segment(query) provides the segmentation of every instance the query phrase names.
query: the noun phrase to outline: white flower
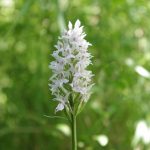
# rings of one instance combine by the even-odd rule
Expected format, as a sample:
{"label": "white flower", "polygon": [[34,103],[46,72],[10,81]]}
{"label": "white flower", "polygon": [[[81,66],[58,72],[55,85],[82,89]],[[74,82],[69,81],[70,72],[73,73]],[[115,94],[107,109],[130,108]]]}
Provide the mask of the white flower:
{"label": "white flower", "polygon": [[64,109],[64,105],[61,103],[59,103],[56,108],[56,111],[54,112],[60,111]]}
{"label": "white flower", "polygon": [[51,92],[57,98],[55,98],[59,103],[57,107],[56,106],[56,111],[62,110],[66,107],[68,107],[69,97],[70,94],[74,95],[78,95],[79,94],[81,98],[78,100],[79,102],[82,101],[86,102],[88,99],[90,95],[90,90],[93,84],[91,84],[91,79],[93,75],[91,71],[87,70],[87,66],[91,64],[91,55],[87,50],[87,49],[91,44],[84,39],[86,35],[83,31],[83,26],[80,26],[81,23],[78,19],[75,23],[74,28],[71,22],[69,22],[68,26],[68,30],[64,30],[64,31],[58,41],[57,45],[55,45],[56,51],[53,52],[52,56],[53,56],[55,60],[50,63],[49,67],[52,71],[53,75],[50,79],[50,84],[49,84]]}

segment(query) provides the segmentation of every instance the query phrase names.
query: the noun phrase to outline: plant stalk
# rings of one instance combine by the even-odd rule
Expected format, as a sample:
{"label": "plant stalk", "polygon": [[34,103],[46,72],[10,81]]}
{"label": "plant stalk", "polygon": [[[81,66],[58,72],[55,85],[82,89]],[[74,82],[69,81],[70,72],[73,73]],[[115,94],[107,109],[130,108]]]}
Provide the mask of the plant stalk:
{"label": "plant stalk", "polygon": [[72,137],[72,150],[77,150],[77,138],[76,125],[76,117],[73,113],[71,116],[72,122],[71,123]]}

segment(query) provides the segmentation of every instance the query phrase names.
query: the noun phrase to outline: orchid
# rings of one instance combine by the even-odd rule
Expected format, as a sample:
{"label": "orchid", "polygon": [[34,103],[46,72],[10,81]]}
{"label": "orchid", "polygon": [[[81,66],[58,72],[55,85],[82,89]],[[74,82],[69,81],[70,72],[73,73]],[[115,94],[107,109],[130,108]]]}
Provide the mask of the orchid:
{"label": "orchid", "polygon": [[54,51],[52,55],[54,59],[55,60],[50,63],[49,67],[52,71],[53,75],[50,79],[50,89],[55,98],[53,99],[59,102],[58,103],[58,104],[55,111],[62,111],[64,108],[68,118],[71,121],[80,113],[85,104],[88,100],[90,96],[91,92],[90,92],[92,85],[93,87],[92,81],[92,77],[93,75],[91,71],[86,68],[91,64],[92,64],[91,59],[92,58],[91,54],[87,50],[90,45],[91,47],[91,44],[84,39],[86,35],[83,31],[83,26],[81,26],[80,20],[76,20],[74,27],[71,22],[69,22],[67,30],[64,30],[60,37],[58,39],[57,45],[55,45],[56,50]]}
{"label": "orchid", "polygon": [[89,64],[91,64],[91,57],[92,57],[90,53],[88,53],[87,49],[91,44],[84,39],[86,35],[83,31],[83,26],[80,26],[80,22],[78,19],[75,24],[74,29],[71,22],[70,21],[68,26],[69,30],[64,30],[56,46],[55,45],[56,51],[53,52],[52,56],[53,56],[55,60],[50,63],[49,68],[53,71],[53,75],[50,79],[51,83],[49,85],[53,95],[56,96],[55,101],[56,99],[59,103],[57,107],[56,106],[56,111],[64,110],[61,108],[64,108],[65,103],[67,108],[68,97],[62,99],[62,101],[59,100],[58,97],[63,97],[68,93],[73,94],[74,96],[78,94],[81,96],[80,97],[79,101],[84,101],[85,103],[88,99],[90,95],[90,90],[92,86],[91,81],[91,77],[93,76],[92,72],[86,69]]}

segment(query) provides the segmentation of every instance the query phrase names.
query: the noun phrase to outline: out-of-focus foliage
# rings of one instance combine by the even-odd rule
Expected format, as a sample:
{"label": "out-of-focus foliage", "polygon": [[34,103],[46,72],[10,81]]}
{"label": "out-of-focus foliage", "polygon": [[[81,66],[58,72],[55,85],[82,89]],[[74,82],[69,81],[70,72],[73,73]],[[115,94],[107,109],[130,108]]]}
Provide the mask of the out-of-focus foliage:
{"label": "out-of-focus foliage", "polygon": [[[87,39],[94,45],[89,49],[93,56],[93,64],[91,68],[95,74],[94,79],[95,85],[93,89],[93,94],[84,110],[78,118],[78,144],[79,150],[150,150],[150,41],[150,1],[146,0],[57,0],[0,0],[0,150],[69,150],[71,145],[70,141],[70,132],[67,121],[63,119],[46,117],[43,115],[48,115],[53,116],[56,102],[51,101],[52,97],[48,89],[48,80],[51,74],[47,66],[51,60],[50,55],[54,49],[54,46],[61,31],[70,19],[73,23],[76,19],[80,19],[88,36]],[[55,115],[65,116],[62,111]]]}

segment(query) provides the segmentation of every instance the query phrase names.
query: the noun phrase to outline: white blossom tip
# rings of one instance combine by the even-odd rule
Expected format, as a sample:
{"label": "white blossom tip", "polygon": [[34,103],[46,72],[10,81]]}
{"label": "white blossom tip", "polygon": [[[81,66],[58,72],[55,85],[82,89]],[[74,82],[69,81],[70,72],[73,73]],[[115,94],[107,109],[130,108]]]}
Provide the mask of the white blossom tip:
{"label": "white blossom tip", "polygon": [[69,30],[72,30],[72,24],[69,20],[69,22],[68,26]]}
{"label": "white blossom tip", "polygon": [[75,23],[75,28],[79,28],[81,23],[78,19]]}

